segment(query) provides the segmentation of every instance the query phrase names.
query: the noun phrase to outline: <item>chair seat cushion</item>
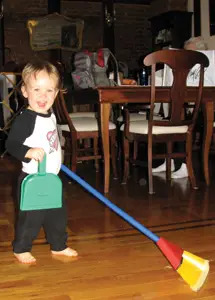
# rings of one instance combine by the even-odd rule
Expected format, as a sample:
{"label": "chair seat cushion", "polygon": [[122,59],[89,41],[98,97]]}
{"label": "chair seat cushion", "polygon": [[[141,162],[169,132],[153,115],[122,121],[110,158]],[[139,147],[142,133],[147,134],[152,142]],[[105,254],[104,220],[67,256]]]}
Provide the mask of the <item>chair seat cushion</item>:
{"label": "chair seat cushion", "polygon": [[[152,133],[156,135],[157,134],[169,134],[182,133],[186,133],[188,129],[188,126],[153,126],[153,130]],[[147,134],[148,132],[148,121],[133,121],[135,122],[130,122],[129,132],[133,133],[142,134]],[[121,131],[125,130],[124,129],[124,123],[120,128]]]}
{"label": "chair seat cushion", "polygon": [[[73,126],[74,126],[77,132],[90,131],[98,131],[99,127],[98,126],[98,120],[95,118],[88,117],[84,117],[82,118],[76,118],[72,119]],[[61,130],[64,131],[69,131],[69,127],[66,123],[65,125],[60,125]],[[116,125],[110,121],[109,122],[109,130],[117,128],[116,127]]]}
{"label": "chair seat cushion", "polygon": [[[143,113],[130,113],[130,120],[131,122],[136,121],[146,120],[146,116],[147,117],[145,112]],[[163,117],[159,115],[154,115],[153,118],[155,120],[161,120]],[[117,121],[119,122],[123,122],[123,116],[119,116],[121,117],[118,117]]]}
{"label": "chair seat cushion", "polygon": [[[146,113],[130,113],[130,121],[146,120]],[[117,119],[117,122],[123,122],[123,116],[119,116]]]}
{"label": "chair seat cushion", "polygon": [[96,117],[96,113],[94,112],[72,112],[74,113],[69,113],[70,118],[75,118],[86,117],[90,117],[94,118]]}

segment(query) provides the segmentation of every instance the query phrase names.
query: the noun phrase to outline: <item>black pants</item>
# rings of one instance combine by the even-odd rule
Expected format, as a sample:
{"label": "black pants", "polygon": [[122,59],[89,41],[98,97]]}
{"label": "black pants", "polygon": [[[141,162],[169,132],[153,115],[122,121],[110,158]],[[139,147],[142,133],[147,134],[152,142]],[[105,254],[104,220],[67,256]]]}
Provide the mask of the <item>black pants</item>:
{"label": "black pants", "polygon": [[17,219],[15,229],[15,237],[13,243],[13,251],[16,253],[30,252],[32,247],[33,240],[35,240],[42,226],[44,230],[47,242],[50,244],[50,249],[55,251],[59,251],[63,250],[67,247],[66,243],[67,239],[66,224],[67,226],[67,218],[66,207],[63,198],[63,203],[62,208],[50,209],[38,210],[26,211],[22,211],[19,209],[20,199],[20,193],[21,183],[24,178],[28,174],[21,173],[18,179],[18,189],[17,187],[18,196]]}

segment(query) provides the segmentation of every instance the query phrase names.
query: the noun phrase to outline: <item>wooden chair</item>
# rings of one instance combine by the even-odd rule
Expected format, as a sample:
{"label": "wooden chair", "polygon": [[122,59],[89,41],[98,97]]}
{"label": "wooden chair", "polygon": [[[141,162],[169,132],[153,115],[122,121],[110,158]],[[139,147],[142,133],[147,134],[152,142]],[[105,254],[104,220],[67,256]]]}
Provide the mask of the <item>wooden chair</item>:
{"label": "wooden chair", "polygon": [[[153,195],[152,164],[152,159],[166,159],[166,174],[167,180],[171,180],[171,158],[186,158],[189,178],[194,189],[198,188],[197,186],[192,163],[192,136],[200,105],[203,88],[204,68],[208,66],[209,64],[208,58],[200,52],[188,50],[162,50],[152,53],[145,57],[144,62],[145,66],[151,66],[151,98],[149,120],[132,122],[129,121],[129,111],[126,109],[123,144],[124,144],[124,173],[123,182],[126,183],[129,173],[129,143],[136,141],[145,141],[148,145],[148,171],[149,193]],[[172,69],[174,80],[170,90],[167,102],[169,102],[169,116],[167,119],[159,120],[154,120],[153,117],[154,105],[156,98],[155,73],[157,63],[162,63],[166,64]],[[192,113],[189,119],[185,119],[185,108],[186,82],[189,72],[195,64],[200,64],[199,77],[199,83],[198,90]],[[183,153],[178,153],[174,152],[173,146],[175,142],[186,142],[186,151]],[[153,152],[153,145],[156,143],[166,143],[166,152],[159,154]]]}
{"label": "wooden chair", "polygon": [[[95,167],[98,172],[98,160],[102,158],[102,156],[99,152],[98,144],[100,135],[99,132],[99,121],[95,118],[89,117],[85,117],[71,118],[68,112],[64,99],[63,93],[60,92],[53,106],[54,111],[56,116],[60,131],[65,141],[64,145],[61,146],[64,151],[65,162],[69,165],[71,169],[75,172],[77,168],[77,162],[89,160],[95,160]],[[117,178],[116,157],[116,126],[110,121],[109,127],[111,146],[111,155],[114,178]],[[87,144],[83,143],[84,147],[80,148],[78,143],[87,139],[93,139],[93,147],[86,147]]]}
{"label": "wooden chair", "polygon": [[[89,117],[95,118],[96,116],[95,108],[95,104],[90,104],[83,100],[83,96],[84,97],[88,98],[86,93],[84,94],[83,95],[84,90],[74,90],[74,88],[71,73],[68,73],[64,72],[62,76],[63,80],[63,85],[67,92],[64,95],[64,99],[66,106],[66,107],[69,112],[69,114],[70,118]],[[78,102],[80,98],[82,101]],[[74,99],[77,98],[77,100]]]}

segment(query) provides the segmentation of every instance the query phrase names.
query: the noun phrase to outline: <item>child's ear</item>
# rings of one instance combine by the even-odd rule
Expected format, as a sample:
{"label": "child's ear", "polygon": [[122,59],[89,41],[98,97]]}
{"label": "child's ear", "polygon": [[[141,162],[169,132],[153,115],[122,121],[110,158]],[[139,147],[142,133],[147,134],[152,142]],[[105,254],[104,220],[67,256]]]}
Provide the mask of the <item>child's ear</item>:
{"label": "child's ear", "polygon": [[28,96],[24,85],[22,85],[21,88],[22,93],[25,98],[27,98],[27,96]]}

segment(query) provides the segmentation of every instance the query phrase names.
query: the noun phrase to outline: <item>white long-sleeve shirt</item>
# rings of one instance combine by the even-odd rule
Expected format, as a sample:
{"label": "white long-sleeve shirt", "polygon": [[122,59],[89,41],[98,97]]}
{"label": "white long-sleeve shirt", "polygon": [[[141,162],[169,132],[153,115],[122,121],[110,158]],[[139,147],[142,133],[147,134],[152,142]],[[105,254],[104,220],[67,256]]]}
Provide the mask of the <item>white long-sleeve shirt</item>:
{"label": "white long-sleeve shirt", "polygon": [[22,162],[22,171],[28,174],[37,173],[38,169],[38,162],[33,159],[24,158],[27,152],[30,148],[43,148],[46,154],[46,172],[51,173],[58,174],[60,169],[61,163],[61,146],[59,140],[56,123],[56,119],[54,113],[44,114],[38,113],[32,110],[26,109],[16,118],[12,125],[8,138],[6,142],[6,148],[8,152]]}

